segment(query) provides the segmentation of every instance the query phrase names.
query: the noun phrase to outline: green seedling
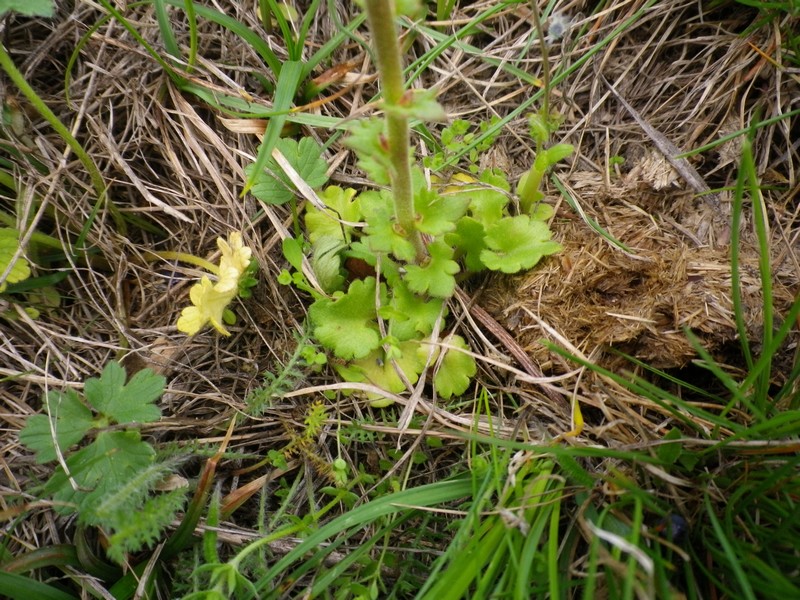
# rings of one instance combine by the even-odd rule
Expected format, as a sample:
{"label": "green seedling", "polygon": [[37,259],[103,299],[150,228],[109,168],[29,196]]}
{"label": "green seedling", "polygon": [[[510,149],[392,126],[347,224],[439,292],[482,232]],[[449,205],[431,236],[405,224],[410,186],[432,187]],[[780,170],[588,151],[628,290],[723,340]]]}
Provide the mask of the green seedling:
{"label": "green seedling", "polygon": [[569,144],[557,144],[544,150],[544,146],[558,122],[549,115],[543,116],[540,112],[529,116],[530,133],[537,146],[537,152],[533,166],[521,177],[517,190],[520,201],[520,209],[523,214],[529,214],[544,199],[544,192],[540,189],[544,175],[548,172],[550,168],[573,153],[574,147]]}
{"label": "green seedling", "polygon": [[[424,166],[434,172],[439,172],[448,164],[460,158],[460,165],[473,174],[477,174],[480,170],[478,165],[480,156],[491,148],[497,135],[482,136],[500,120],[494,116],[490,121],[481,123],[476,129],[470,121],[459,119],[455,120],[441,131],[440,145],[433,154],[423,160]],[[480,141],[473,145],[476,140]]]}
{"label": "green seedling", "polygon": [[[184,502],[186,489],[182,488],[154,494],[154,489],[175,466],[157,459],[155,449],[142,438],[137,426],[159,420],[162,414],[154,402],[163,394],[165,379],[146,369],[139,372],[126,383],[126,372],[117,362],[110,362],[100,376],[86,381],[83,396],[73,389],[65,391],[50,390],[44,397],[45,414],[31,416],[20,434],[20,441],[36,453],[37,463],[57,462],[56,471],[42,489],[42,495],[52,497],[58,511],[66,514],[77,513],[79,524],[101,528],[109,540],[108,555],[120,564],[128,553],[138,551],[158,540]],[[88,437],[93,441],[77,449]]]}

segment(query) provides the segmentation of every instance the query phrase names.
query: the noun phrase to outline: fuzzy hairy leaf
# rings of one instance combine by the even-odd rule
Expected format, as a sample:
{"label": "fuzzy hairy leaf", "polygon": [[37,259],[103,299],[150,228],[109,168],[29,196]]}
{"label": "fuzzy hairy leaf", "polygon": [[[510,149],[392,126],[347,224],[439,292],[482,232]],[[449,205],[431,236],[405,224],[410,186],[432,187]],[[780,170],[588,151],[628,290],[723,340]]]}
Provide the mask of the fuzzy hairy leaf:
{"label": "fuzzy hairy leaf", "polygon": [[437,240],[428,245],[428,249],[430,257],[425,265],[411,265],[407,267],[405,280],[410,290],[419,294],[427,294],[440,298],[447,298],[453,295],[456,283],[454,275],[459,272],[460,267],[452,258],[454,253],[452,248],[443,241]]}
{"label": "fuzzy hairy leaf", "polygon": [[346,294],[336,293],[333,299],[323,298],[316,301],[309,309],[309,315],[316,339],[325,346],[333,351],[337,357],[347,360],[364,357],[379,346],[380,336],[376,320],[376,278],[369,277],[365,279],[353,281]]}
{"label": "fuzzy hairy leaf", "polygon": [[97,411],[118,423],[144,423],[158,420],[161,415],[160,409],[153,403],[162,395],[166,381],[163,376],[155,375],[150,369],[144,369],[135,374],[126,385],[126,373],[123,367],[112,361],[107,364],[100,378],[91,378],[85,382],[85,393],[87,400]]}
{"label": "fuzzy hairy leaf", "polygon": [[436,92],[433,90],[416,89],[406,91],[399,104],[395,105],[383,104],[384,110],[388,113],[404,116],[410,119],[417,119],[424,122],[439,121],[445,121],[447,117],[446,113],[441,105],[436,100]]}
{"label": "fuzzy hairy leaf", "polygon": [[[274,147],[281,152],[303,181],[313,188],[322,187],[327,181],[327,163],[322,157],[322,148],[311,138],[303,137],[300,141],[290,138],[280,138]],[[265,203],[273,205],[283,204],[290,201],[294,196],[294,185],[271,155],[266,162],[265,168],[255,174],[251,191],[254,196]],[[251,164],[244,171],[250,180],[255,165]]]}
{"label": "fuzzy hairy leaf", "polygon": [[122,565],[127,554],[138,552],[146,547],[150,547],[163,537],[163,532],[172,522],[184,505],[186,494],[185,490],[179,489],[163,493],[150,497],[140,506],[136,509],[135,518],[131,518],[131,513],[127,511],[122,511],[116,514],[113,519],[108,521],[106,526],[112,533],[109,539],[109,546],[107,551],[111,559]]}
{"label": "fuzzy hairy leaf", "polygon": [[349,127],[349,135],[344,141],[344,145],[354,150],[357,156],[357,165],[376,183],[380,185],[389,185],[391,165],[388,150],[388,144],[383,120],[371,118],[358,120]]}
{"label": "fuzzy hairy leaf", "polygon": [[543,257],[561,251],[561,245],[556,242],[550,241],[551,233],[545,222],[533,220],[525,214],[513,217],[506,217],[488,229],[485,239],[487,248],[481,252],[480,258],[487,268],[506,273],[515,273],[521,270],[531,268]]}
{"label": "fuzzy hairy leaf", "polygon": [[397,229],[395,219],[393,202],[391,196],[385,192],[366,192],[360,195],[360,204],[362,212],[368,224],[365,230],[366,235],[362,239],[372,252],[392,253],[398,260],[412,262],[416,256],[416,251],[413,245],[405,235]]}
{"label": "fuzzy hairy leaf", "polygon": [[[146,467],[136,472],[118,487],[109,491],[96,503],[88,507],[83,516],[84,521],[93,525],[115,528],[120,515],[125,515],[127,520],[146,502],[157,485],[176,469],[182,459],[175,457],[166,461],[152,462]],[[181,487],[180,490],[187,491],[187,487]]]}
{"label": "fuzzy hairy leaf", "polygon": [[[138,431],[105,431],[98,434],[94,442],[70,456],[66,461],[69,472],[79,489],[73,488],[66,474],[60,466],[45,486],[46,493],[51,494],[55,501],[77,505],[81,512],[86,512],[108,494],[123,485],[139,471],[148,467],[155,457],[155,452],[150,445],[142,441]],[[58,510],[72,512],[67,507]]]}
{"label": "fuzzy hairy leaf", "polygon": [[[51,418],[44,414],[39,414],[29,417],[25,426],[20,433],[20,441],[28,447],[36,452],[36,459],[38,463],[45,463],[57,459],[56,444],[62,453],[81,440],[93,425],[92,411],[82,403],[76,391],[70,389],[65,392],[53,390],[49,391],[45,399],[45,404],[48,408]],[[53,436],[55,432],[55,445]]]}

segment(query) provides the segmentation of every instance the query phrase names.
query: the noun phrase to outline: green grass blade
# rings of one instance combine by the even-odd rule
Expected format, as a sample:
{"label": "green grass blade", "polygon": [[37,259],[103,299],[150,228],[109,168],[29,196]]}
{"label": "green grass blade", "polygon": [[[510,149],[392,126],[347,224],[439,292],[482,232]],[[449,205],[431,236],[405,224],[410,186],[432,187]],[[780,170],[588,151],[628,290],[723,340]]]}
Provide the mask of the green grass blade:
{"label": "green grass blade", "polygon": [[758,129],[777,123],[785,119],[791,119],[796,116],[800,115],[800,108],[795,110],[772,117],[755,123],[747,127],[722,136],[710,143],[700,147],[685,152],[675,156],[676,159],[687,158],[713,149],[736,138]]}
{"label": "green grass blade", "polygon": [[263,140],[259,148],[258,156],[251,175],[241,193],[242,196],[247,193],[254,184],[256,176],[263,170],[280,135],[287,118],[286,112],[290,109],[300,83],[303,66],[301,62],[295,61],[289,61],[284,64],[278,79],[273,103],[276,113],[269,121]]}
{"label": "green grass blade", "polygon": [[[641,18],[656,4],[659,0],[647,0],[639,9],[613,29],[608,35],[591,47],[589,51],[579,58],[566,69],[554,76],[551,82],[551,87],[555,87],[579,69]],[[497,136],[500,131],[510,122],[518,118],[540,100],[544,91],[539,89],[506,116],[473,140],[462,149],[461,154],[451,157],[442,167],[446,167],[457,163],[460,158],[488,138]]]}
{"label": "green grass blade", "polygon": [[171,18],[167,10],[166,3],[162,0],[153,0],[154,7],[159,30],[164,47],[168,54],[178,59],[181,59],[181,52],[173,31],[171,23]]}
{"label": "green grass blade", "polygon": [[[753,359],[747,332],[741,288],[740,259],[740,241],[741,235],[740,230],[743,211],[743,204],[745,180],[745,170],[741,164],[737,174],[737,180],[733,196],[730,247],[731,245],[731,290],[734,315],[739,341],[748,369],[752,371]],[[745,144],[750,144],[748,139]]]}
{"label": "green grass blade", "polygon": [[11,600],[29,600],[34,598],[38,600],[78,600],[78,597],[64,592],[59,589],[44,583],[21,575],[0,571],[0,594]]}
{"label": "green grass blade", "polygon": [[732,569],[737,580],[740,586],[737,597],[749,600],[756,600],[756,597],[751,586],[748,578],[744,572],[740,563],[741,554],[736,552],[732,546],[717,517],[713,506],[707,493],[705,494],[705,502],[706,514],[710,521],[715,535],[723,550],[728,562],[728,566]]}
{"label": "green grass blade", "polygon": [[143,37],[136,29],[114,5],[108,0],[98,0],[99,2],[108,13],[121,24],[136,41],[164,70],[169,77],[179,86],[183,80],[181,74],[164,59]]}
{"label": "green grass blade", "polygon": [[354,38],[354,33],[366,19],[366,13],[362,13],[355,17],[351,23],[347,25],[339,24],[336,28],[336,33],[328,40],[304,63],[302,79],[305,80],[310,76],[314,68],[322,62],[328,59],[336,49],[340,47],[345,40]]}
{"label": "green grass blade", "polygon": [[[258,53],[276,77],[280,74],[282,65],[281,61],[269,47],[262,37],[237,20],[216,10],[194,2],[192,5],[196,15],[224,27],[238,36]],[[180,8],[185,8],[185,0],[163,0],[168,4]]]}
{"label": "green grass blade", "polygon": [[[770,246],[767,219],[767,209],[760,189],[753,156],[751,139],[747,138],[743,146],[741,167],[745,172],[749,186],[750,195],[753,212],[753,220],[759,248],[759,269],[761,282],[762,302],[762,348],[770,348],[773,336],[774,319],[773,308],[772,277],[770,262]],[[766,353],[761,355],[768,359],[762,375],[758,377],[756,385],[756,395],[755,400],[762,412],[766,410],[769,399],[769,391],[772,355]]]}
{"label": "green grass blade", "polygon": [[125,236],[127,229],[125,221],[118,208],[108,197],[106,183],[96,164],[69,130],[38,95],[15,65],[3,46],[0,43],[0,66],[32,105],[40,116],[54,129],[79,160],[89,174],[94,189],[100,203],[109,211],[120,234]]}
{"label": "green grass blade", "polygon": [[397,511],[404,506],[427,507],[453,501],[469,495],[472,488],[472,481],[462,478],[435,483],[386,495],[349,511],[307,536],[303,541],[272,566],[269,571],[255,583],[258,590],[268,589],[274,579],[282,573],[296,560],[312,549],[316,549],[319,544],[337,535],[373,522],[379,518]]}
{"label": "green grass blade", "polygon": [[281,32],[282,39],[286,45],[289,58],[290,61],[298,61],[302,60],[303,41],[299,38],[295,40],[295,35],[292,29],[292,25],[288,22],[283,12],[280,8],[275,0],[267,0],[266,3],[272,16],[276,21]]}
{"label": "green grass blade", "polygon": [[199,41],[196,14],[192,0],[185,0],[185,4],[184,8],[189,26],[189,31],[190,43],[189,54],[187,62],[187,72],[191,72],[196,65],[197,59]]}

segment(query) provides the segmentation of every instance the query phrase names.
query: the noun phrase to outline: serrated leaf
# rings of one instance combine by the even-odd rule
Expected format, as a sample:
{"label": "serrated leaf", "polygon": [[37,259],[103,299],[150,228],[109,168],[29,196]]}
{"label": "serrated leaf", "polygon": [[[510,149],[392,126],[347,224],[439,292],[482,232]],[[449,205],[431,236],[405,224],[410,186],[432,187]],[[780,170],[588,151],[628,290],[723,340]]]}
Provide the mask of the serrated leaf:
{"label": "serrated leaf", "polygon": [[515,273],[521,270],[532,268],[542,257],[561,251],[561,245],[556,242],[550,241],[551,233],[546,224],[541,221],[532,220],[526,214],[513,217],[506,217],[488,229],[486,234],[485,241],[487,248],[481,252],[480,259],[488,269],[510,273]]}
{"label": "serrated leaf", "polygon": [[351,188],[343,189],[337,186],[328,186],[319,196],[329,210],[322,211],[312,205],[307,206],[305,217],[305,221],[308,237],[312,244],[316,243],[321,237],[337,237],[347,242],[351,241],[350,228],[343,225],[338,221],[360,222],[362,217],[356,197],[356,190]]}
{"label": "serrated leaf", "polygon": [[54,2],[51,0],[2,0],[0,3],[0,17],[4,16],[9,12],[13,11],[25,16],[36,16],[49,18],[54,16]]}
{"label": "serrated leaf", "polygon": [[336,294],[333,299],[323,298],[316,301],[309,309],[309,315],[316,339],[322,344],[333,351],[337,357],[347,360],[364,357],[379,346],[380,336],[376,320],[376,278],[369,277],[363,280],[352,281],[346,294]]}
{"label": "serrated leaf", "polygon": [[156,453],[150,445],[142,441],[138,431],[105,431],[98,434],[94,442],[70,456],[66,461],[69,473],[79,489],[73,489],[66,474],[60,466],[45,486],[46,493],[53,495],[54,501],[85,506],[87,511],[91,512],[91,507],[108,493],[122,485],[139,471],[149,466],[154,459]]}
{"label": "serrated leaf", "polygon": [[419,294],[427,294],[440,298],[448,298],[453,295],[456,283],[454,276],[460,269],[459,264],[452,260],[454,250],[442,240],[433,241],[428,247],[429,257],[425,265],[411,265],[407,267],[405,280],[410,290]]}
{"label": "serrated leaf", "polygon": [[[322,157],[322,148],[311,138],[305,137],[298,141],[291,138],[282,138],[278,140],[275,146],[288,161],[303,181],[313,188],[322,187],[327,181],[327,163]],[[254,164],[249,165],[244,169],[249,181],[252,176],[253,184],[250,192],[260,200],[268,204],[275,205],[283,204],[290,201],[294,196],[294,185],[271,155],[265,163],[265,168],[254,174]]]}
{"label": "serrated leaf", "polygon": [[160,410],[153,402],[162,395],[166,382],[165,378],[155,374],[150,369],[144,369],[135,374],[126,385],[126,372],[118,363],[112,361],[107,364],[100,378],[92,378],[86,381],[85,386],[86,399],[97,411],[118,423],[142,423],[156,421],[162,416]]}
{"label": "serrated leaf", "polygon": [[[477,366],[474,359],[471,355],[452,349],[447,349],[439,368],[435,374],[433,382],[438,395],[446,399],[463,394],[469,386],[477,371]],[[456,348],[469,350],[469,346],[461,336],[451,335],[444,339],[443,342]]]}
{"label": "serrated leaf", "polygon": [[412,262],[416,256],[416,251],[413,245],[395,226],[394,208],[391,196],[386,192],[366,192],[360,195],[359,200],[360,209],[368,225],[365,230],[365,235],[362,239],[372,252],[392,253],[400,261]]}
{"label": "serrated leaf", "polygon": [[112,529],[113,533],[109,538],[109,544],[108,553],[110,558],[118,563],[123,564],[127,555],[140,551],[145,547],[152,547],[162,536],[164,531],[174,519],[176,514],[181,510],[185,501],[186,492],[182,490],[174,490],[147,499],[136,511],[136,519],[131,519],[129,513],[118,514]]}
{"label": "serrated leaf", "polygon": [[465,213],[471,201],[468,197],[456,195],[444,197],[431,190],[421,190],[415,194],[415,208],[417,220],[417,229],[421,232],[435,237],[454,230],[457,222]]}
{"label": "serrated leaf", "polygon": [[390,162],[384,121],[376,118],[358,120],[348,128],[349,134],[344,141],[344,145],[354,150],[357,156],[357,165],[376,183],[380,185],[388,185],[390,181],[391,162]]}
{"label": "serrated leaf", "polygon": [[63,454],[72,446],[80,442],[93,425],[92,411],[82,403],[77,393],[73,389],[62,392],[53,389],[47,393],[44,405],[48,407],[50,418],[45,414],[37,414],[28,418],[25,426],[20,433],[20,441],[29,448],[36,452],[36,459],[38,463],[45,463],[57,459],[56,445]]}
{"label": "serrated leaf", "polygon": [[[395,367],[401,370],[412,385],[418,381],[419,375],[424,368],[427,355],[420,353],[420,342],[412,340],[400,343],[395,347],[396,353],[394,361],[390,360],[380,348],[361,359],[345,365],[336,366],[337,371],[346,381],[357,382],[368,382],[390,393],[399,394],[407,389]],[[367,397],[373,407],[384,407],[390,405],[393,401],[379,394],[367,393]]]}
{"label": "serrated leaf", "polygon": [[[19,247],[19,234],[16,229],[6,228],[0,228],[0,274],[5,272]],[[31,273],[28,262],[24,257],[20,256],[13,264],[5,280],[0,285],[0,294],[4,291],[9,283],[17,283],[30,277]]]}

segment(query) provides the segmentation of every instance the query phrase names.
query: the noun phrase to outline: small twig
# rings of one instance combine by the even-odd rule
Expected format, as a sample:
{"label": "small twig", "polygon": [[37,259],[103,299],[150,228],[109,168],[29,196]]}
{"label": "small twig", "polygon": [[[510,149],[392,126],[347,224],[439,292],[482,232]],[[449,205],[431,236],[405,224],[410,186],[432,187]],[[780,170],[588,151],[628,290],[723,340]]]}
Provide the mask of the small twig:
{"label": "small twig", "polygon": [[[469,311],[469,313],[499,341],[517,361],[525,372],[533,377],[544,378],[542,371],[531,359],[511,335],[488,313],[464,292],[461,288],[457,286],[456,294],[459,299]],[[548,387],[542,387],[544,392],[555,404],[563,404],[566,400],[563,395]]]}
{"label": "small twig", "polygon": [[663,134],[657,130],[651,125],[635,110],[603,75],[598,75],[611,92],[629,113],[655,144],[659,151],[664,155],[666,159],[688,183],[693,190],[702,196],[705,202],[714,209],[718,215],[720,211],[720,201],[718,195],[711,192],[709,187],[687,159],[683,158],[676,158],[683,152]]}

